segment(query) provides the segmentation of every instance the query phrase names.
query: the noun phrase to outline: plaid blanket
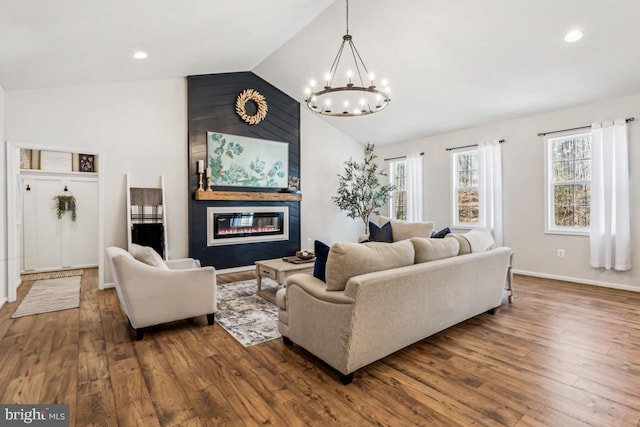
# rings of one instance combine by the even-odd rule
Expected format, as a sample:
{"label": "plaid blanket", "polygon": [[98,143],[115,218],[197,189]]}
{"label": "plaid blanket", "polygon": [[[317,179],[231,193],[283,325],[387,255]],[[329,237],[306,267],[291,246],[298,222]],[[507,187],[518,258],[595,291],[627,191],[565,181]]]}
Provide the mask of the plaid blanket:
{"label": "plaid blanket", "polygon": [[131,205],[131,216],[132,224],[136,224],[163,223],[163,206],[161,205],[150,206],[144,205]]}

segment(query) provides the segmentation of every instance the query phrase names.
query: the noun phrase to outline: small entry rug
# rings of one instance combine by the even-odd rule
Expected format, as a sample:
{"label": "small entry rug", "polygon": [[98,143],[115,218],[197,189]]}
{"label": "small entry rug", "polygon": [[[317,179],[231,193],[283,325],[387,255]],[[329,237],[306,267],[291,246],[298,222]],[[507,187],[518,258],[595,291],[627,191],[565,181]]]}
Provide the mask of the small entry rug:
{"label": "small entry rug", "polygon": [[[218,309],[214,319],[220,325],[245,347],[248,347],[281,337],[277,324],[278,309],[276,305],[256,295],[257,286],[256,279],[220,285],[217,289]],[[277,283],[270,279],[263,279],[261,288],[277,288]]]}
{"label": "small entry rug", "polygon": [[14,318],[80,307],[80,296],[81,276],[74,276],[69,277],[41,280],[35,282],[17,309],[11,317]]}

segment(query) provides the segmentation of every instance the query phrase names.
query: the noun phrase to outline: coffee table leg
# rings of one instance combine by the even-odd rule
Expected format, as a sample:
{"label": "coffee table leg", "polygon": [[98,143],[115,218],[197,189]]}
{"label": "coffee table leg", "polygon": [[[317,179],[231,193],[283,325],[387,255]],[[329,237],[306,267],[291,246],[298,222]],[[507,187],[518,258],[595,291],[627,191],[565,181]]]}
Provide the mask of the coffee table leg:
{"label": "coffee table leg", "polygon": [[260,268],[259,266],[256,266],[257,285],[257,292],[255,293],[259,294],[261,290],[261,286],[262,278]]}

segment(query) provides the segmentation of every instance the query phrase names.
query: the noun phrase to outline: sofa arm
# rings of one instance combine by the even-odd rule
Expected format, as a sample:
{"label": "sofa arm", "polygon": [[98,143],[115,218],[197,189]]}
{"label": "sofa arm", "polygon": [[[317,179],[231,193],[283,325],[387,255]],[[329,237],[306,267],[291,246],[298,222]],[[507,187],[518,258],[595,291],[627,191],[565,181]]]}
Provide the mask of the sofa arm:
{"label": "sofa arm", "polygon": [[327,291],[326,288],[327,287],[326,283],[309,274],[296,274],[291,276],[287,280],[287,290],[293,286],[297,286],[312,296],[320,300],[333,303],[344,304],[354,304],[354,299],[345,295],[343,291]]}
{"label": "sofa arm", "polygon": [[181,258],[183,259],[167,260],[165,262],[167,266],[168,266],[170,270],[176,270],[187,269],[200,268],[200,262],[192,258]]}

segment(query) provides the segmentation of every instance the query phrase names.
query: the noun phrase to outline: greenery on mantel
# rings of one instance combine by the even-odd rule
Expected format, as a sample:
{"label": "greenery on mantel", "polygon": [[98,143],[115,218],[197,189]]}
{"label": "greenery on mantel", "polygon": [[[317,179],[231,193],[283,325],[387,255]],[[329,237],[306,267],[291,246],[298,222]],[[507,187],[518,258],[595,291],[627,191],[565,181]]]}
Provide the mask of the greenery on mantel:
{"label": "greenery on mantel", "polygon": [[348,217],[362,219],[365,227],[365,233],[368,233],[369,218],[371,214],[379,214],[379,209],[387,203],[394,188],[391,184],[381,185],[379,177],[387,175],[385,170],[379,170],[378,166],[374,161],[377,157],[374,153],[374,144],[367,143],[364,152],[364,162],[360,163],[350,159],[345,162],[344,172],[338,175],[339,180],[338,195],[331,198],[341,210],[346,211]]}
{"label": "greenery on mantel", "polygon": [[61,194],[53,197],[56,202],[56,211],[58,219],[61,219],[65,212],[71,210],[72,220],[75,221],[76,219],[76,200],[74,196],[70,195]]}

